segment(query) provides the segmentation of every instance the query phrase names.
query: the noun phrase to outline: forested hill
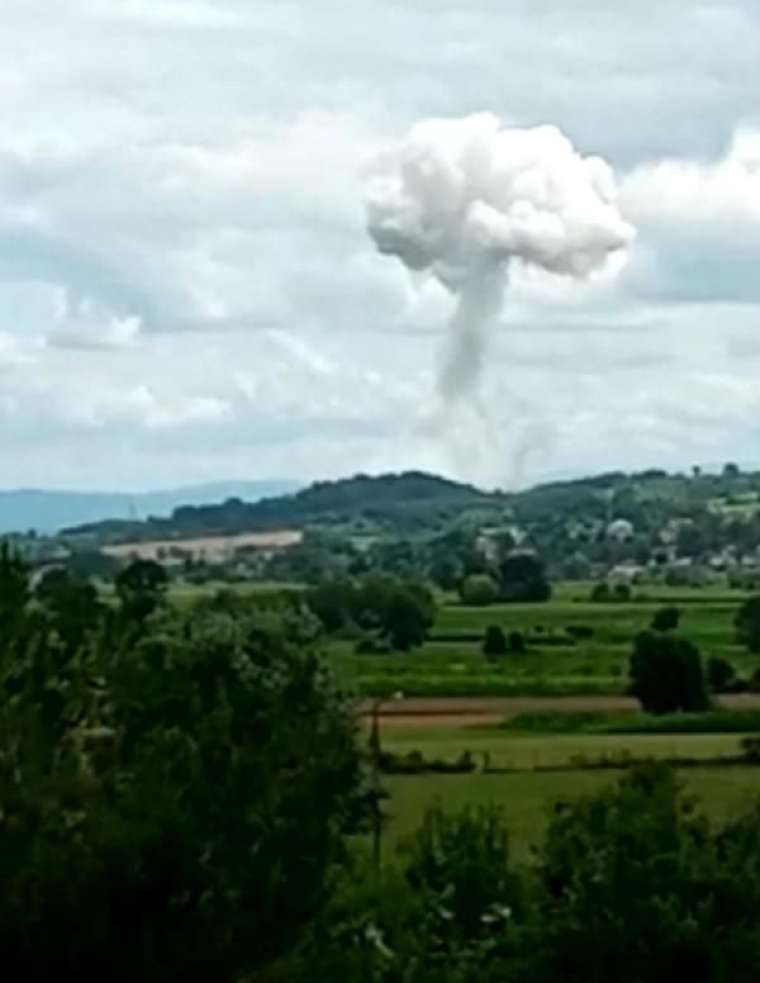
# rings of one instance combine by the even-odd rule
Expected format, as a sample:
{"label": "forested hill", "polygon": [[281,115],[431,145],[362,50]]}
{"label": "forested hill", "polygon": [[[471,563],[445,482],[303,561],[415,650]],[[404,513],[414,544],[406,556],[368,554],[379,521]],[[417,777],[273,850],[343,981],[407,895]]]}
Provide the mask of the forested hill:
{"label": "forested hill", "polygon": [[484,492],[472,486],[422,472],[407,472],[376,476],[358,475],[342,480],[317,482],[295,493],[267,498],[251,503],[234,497],[221,504],[177,507],[169,518],[151,518],[142,522],[115,520],[82,525],[63,531],[66,536],[92,536],[104,541],[147,539],[158,537],[175,538],[297,526],[318,522],[355,522],[364,520],[406,530],[439,523],[455,517],[461,510],[493,507],[506,500],[501,494]]}
{"label": "forested hill", "polygon": [[375,476],[359,475],[344,480],[317,482],[298,492],[250,502],[235,497],[216,505],[182,505],[167,518],[152,518],[139,522],[114,520],[83,525],[66,531],[67,536],[85,536],[102,543],[168,538],[177,539],[261,530],[323,526],[353,534],[384,532],[402,537],[451,527],[464,521],[472,527],[515,525],[547,554],[573,552],[581,542],[605,538],[602,531],[610,521],[623,519],[632,526],[643,555],[645,543],[655,544],[674,523],[680,523],[682,539],[704,540],[713,549],[725,544],[727,529],[743,549],[760,539],[760,473],[741,471],[731,463],[716,473],[704,473],[697,468],[687,473],[670,474],[657,468],[633,473],[617,471],[584,478],[546,483],[518,493],[491,492],[427,473],[413,472]]}

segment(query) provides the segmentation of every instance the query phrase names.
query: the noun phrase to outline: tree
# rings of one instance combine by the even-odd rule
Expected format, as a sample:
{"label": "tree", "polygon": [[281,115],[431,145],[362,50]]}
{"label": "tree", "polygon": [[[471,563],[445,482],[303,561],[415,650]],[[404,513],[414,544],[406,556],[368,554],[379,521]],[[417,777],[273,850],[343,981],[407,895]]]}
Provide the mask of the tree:
{"label": "tree", "polygon": [[344,834],[356,831],[367,804],[351,706],[343,700],[297,618],[279,615],[237,616],[194,612],[166,618],[140,635],[112,633],[90,642],[75,657],[61,661],[56,640],[42,622],[30,622],[24,642],[0,656],[0,687],[15,697],[0,703],[0,848],[4,886],[0,897],[0,951],[31,979],[171,983],[179,979],[240,980],[289,949],[323,903],[335,865],[345,857]]}
{"label": "tree", "polygon": [[538,555],[530,553],[513,553],[502,562],[499,569],[501,593],[504,600],[510,602],[545,602],[551,597],[551,588],[546,577],[545,565]]}
{"label": "tree", "polygon": [[508,640],[508,651],[513,654],[519,655],[525,653],[526,649],[526,643],[524,633],[515,630],[509,633]]}
{"label": "tree", "polygon": [[673,713],[678,711],[699,712],[708,709],[709,703],[700,654],[696,647],[690,642],[670,634],[646,631],[638,634],[634,641],[634,649],[630,662],[630,686],[632,694],[637,697],[646,712],[657,714]]}
{"label": "tree", "polygon": [[423,601],[410,590],[399,587],[392,592],[389,598],[383,615],[382,628],[394,649],[404,651],[422,644],[425,640],[427,631],[432,623],[430,613]]}
{"label": "tree", "polygon": [[606,581],[602,581],[595,584],[590,593],[590,600],[595,603],[605,602],[610,600],[611,594],[609,586]]}
{"label": "tree", "polygon": [[497,625],[489,625],[486,629],[482,646],[483,654],[488,658],[498,658],[504,656],[508,650],[507,640],[501,627]]}
{"label": "tree", "polygon": [[122,610],[127,620],[140,625],[163,604],[168,585],[168,578],[164,567],[152,560],[135,559],[115,577],[115,589],[121,603]]}
{"label": "tree", "polygon": [[328,581],[308,591],[305,598],[307,607],[318,619],[327,633],[332,634],[343,628],[350,619],[352,596],[353,589],[351,583],[338,581]]}
{"label": "tree", "polygon": [[40,580],[35,589],[35,596],[48,616],[51,624],[69,651],[74,653],[84,642],[87,634],[96,630],[100,623],[103,610],[96,588],[88,581],[75,578],[67,570],[60,568],[51,568]]}
{"label": "tree", "polygon": [[653,631],[662,632],[674,630],[678,627],[680,616],[680,612],[678,608],[672,605],[668,605],[662,607],[656,611],[652,618],[651,627]]}
{"label": "tree", "polygon": [[540,882],[537,911],[525,938],[527,962],[513,978],[519,983],[605,983],[666,983],[678,977],[713,983],[725,980],[753,980],[760,951],[753,915],[760,903],[760,826],[757,807],[717,831],[682,790],[674,773],[662,765],[653,764],[630,772],[620,783],[557,808],[538,858]]}
{"label": "tree", "polygon": [[744,645],[754,654],[760,653],[760,595],[756,595],[749,598],[741,605],[736,614],[734,623],[737,641]]}
{"label": "tree", "polygon": [[460,586],[460,596],[463,604],[474,606],[486,606],[495,602],[498,598],[499,591],[497,585],[491,576],[484,574],[471,574],[463,579]]}
{"label": "tree", "polygon": [[710,690],[715,693],[725,692],[735,680],[735,670],[729,661],[723,658],[712,656],[707,663],[707,677]]}

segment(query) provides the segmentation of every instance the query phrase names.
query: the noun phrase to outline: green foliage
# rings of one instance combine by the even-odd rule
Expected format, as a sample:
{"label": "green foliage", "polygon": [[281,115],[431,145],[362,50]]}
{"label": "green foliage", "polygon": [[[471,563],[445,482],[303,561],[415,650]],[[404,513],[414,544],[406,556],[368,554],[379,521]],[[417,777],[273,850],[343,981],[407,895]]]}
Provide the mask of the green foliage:
{"label": "green foliage", "polygon": [[509,870],[508,838],[503,813],[496,807],[469,807],[458,813],[449,814],[439,805],[426,810],[417,834],[403,848],[406,878],[414,890],[423,896],[426,909],[436,923],[430,927],[445,950],[458,939],[472,940],[492,932],[494,924],[500,922],[502,928],[512,917],[514,905],[520,901],[517,880]]}
{"label": "green foliage", "polygon": [[539,557],[531,553],[514,553],[506,557],[500,566],[499,573],[502,598],[509,602],[545,602],[551,597],[551,588],[546,577],[545,565]]}
{"label": "green foliage", "polygon": [[738,610],[734,621],[737,641],[745,646],[754,654],[760,653],[760,595],[756,595],[747,599]]}
{"label": "green foliage", "polygon": [[606,790],[557,810],[539,860],[541,893],[526,980],[571,983],[601,983],[613,979],[618,983],[667,983],[676,977],[712,981],[752,978],[760,950],[752,914],[760,904],[760,888],[754,872],[760,870],[760,828],[756,809],[715,833],[682,793],[672,773],[662,766],[651,765],[633,772],[614,789]]}
{"label": "green foliage", "polygon": [[590,600],[595,603],[605,602],[611,599],[612,595],[609,586],[605,580],[594,585],[590,593]]}
{"label": "green foliage", "polygon": [[471,574],[462,580],[459,590],[461,599],[464,604],[472,606],[487,606],[496,602],[499,596],[499,589],[493,578],[487,574]]}
{"label": "green foliage", "polygon": [[280,612],[256,615],[208,610],[154,618],[136,634],[124,620],[146,614],[139,593],[155,582],[135,576],[124,583],[126,603],[118,620],[103,614],[100,626],[85,633],[76,649],[61,634],[56,607],[72,586],[67,580],[45,581],[39,604],[24,602],[26,573],[9,553],[0,556],[0,578],[16,601],[14,623],[3,620],[0,640],[0,796],[4,805],[0,819],[0,950],[7,966],[18,965],[29,979],[132,980],[235,979],[288,950],[323,902],[331,868],[344,856],[344,835],[357,829],[365,803],[353,716],[312,647],[310,625]]}
{"label": "green foliage", "polygon": [[719,693],[727,691],[734,683],[736,678],[734,669],[730,662],[724,658],[712,656],[708,659],[707,666],[707,679],[710,690],[715,693]]}
{"label": "green foliage", "polygon": [[646,631],[638,634],[634,640],[634,649],[630,662],[631,693],[640,700],[643,709],[648,713],[663,714],[679,711],[698,712],[707,709],[709,703],[699,651],[691,642],[668,634]]}
{"label": "green foliage", "polygon": [[115,577],[115,589],[120,602],[125,621],[141,625],[163,604],[168,587],[168,578],[164,567],[155,561],[142,559],[135,559]]}
{"label": "green foliage", "polygon": [[501,627],[497,625],[489,625],[486,630],[482,646],[483,654],[488,658],[498,658],[506,655],[509,649],[507,639]]}
{"label": "green foliage", "polygon": [[680,611],[675,605],[667,605],[656,611],[652,619],[651,627],[653,631],[662,632],[674,630],[678,627],[680,616]]}
{"label": "green foliage", "polygon": [[524,634],[518,630],[514,630],[509,633],[507,641],[508,649],[509,652],[516,655],[520,655],[525,653],[527,647]]}

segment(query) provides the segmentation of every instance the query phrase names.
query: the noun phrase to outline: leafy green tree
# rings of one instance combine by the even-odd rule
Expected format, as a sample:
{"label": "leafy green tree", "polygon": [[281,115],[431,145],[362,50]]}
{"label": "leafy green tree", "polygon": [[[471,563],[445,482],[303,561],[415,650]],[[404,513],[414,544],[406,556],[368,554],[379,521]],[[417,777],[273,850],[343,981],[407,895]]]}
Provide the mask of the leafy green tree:
{"label": "leafy green tree", "polygon": [[482,936],[504,931],[512,917],[515,905],[521,902],[520,880],[510,871],[508,841],[504,814],[496,807],[468,807],[458,813],[449,814],[437,805],[426,810],[418,831],[405,846],[405,875],[412,888],[422,897],[427,916],[427,929],[439,944],[439,958],[446,958],[446,952],[464,941],[470,945]]}
{"label": "leafy green tree", "polygon": [[632,772],[616,786],[558,807],[538,859],[540,882],[539,903],[523,941],[526,960],[516,966],[515,983],[669,983],[677,977],[714,983],[730,980],[752,980],[760,954],[760,943],[753,914],[760,904],[760,826],[756,809],[715,832],[664,765],[650,765]]}
{"label": "leafy green tree", "polygon": [[502,562],[499,569],[501,593],[503,600],[511,602],[545,602],[551,597],[551,588],[546,576],[545,564],[537,555],[530,553],[513,553]]}
{"label": "leafy green tree", "polygon": [[596,603],[605,602],[610,600],[611,596],[610,588],[605,580],[594,585],[590,593],[590,600]]}
{"label": "leafy green tree", "polygon": [[133,622],[140,625],[163,605],[168,586],[168,578],[164,567],[155,561],[143,559],[135,559],[115,577],[115,588],[124,614],[128,622]]}
{"label": "leafy green tree", "polygon": [[73,653],[84,643],[88,634],[99,627],[103,614],[103,607],[99,600],[96,588],[89,581],[76,579],[64,568],[52,568],[43,575],[35,589],[35,598],[39,601],[47,615],[51,624],[68,650]]}
{"label": "leafy green tree", "polygon": [[486,574],[471,574],[463,579],[460,586],[460,596],[463,604],[474,606],[486,606],[496,602],[499,595],[499,589],[492,577]]}
{"label": "leafy green tree", "polygon": [[501,627],[497,625],[489,625],[486,629],[482,646],[483,654],[488,658],[492,659],[501,657],[507,654],[508,650],[508,645],[506,637]]}
{"label": "leafy green tree", "polygon": [[343,629],[350,620],[353,588],[349,582],[337,581],[327,581],[309,590],[306,595],[306,603],[308,608],[318,619],[327,633],[331,634]]}
{"label": "leafy green tree", "polygon": [[714,656],[709,658],[707,665],[707,678],[709,687],[712,692],[717,693],[725,692],[734,682],[736,677],[734,668],[729,661],[721,657]]}
{"label": "leafy green tree", "polygon": [[645,631],[636,636],[630,663],[630,688],[633,695],[637,697],[646,712],[657,714],[673,713],[678,711],[699,712],[708,709],[709,701],[701,659],[698,649],[689,641],[670,634]]}
{"label": "leafy green tree", "polygon": [[430,615],[424,603],[410,590],[399,587],[390,594],[383,616],[382,628],[393,648],[399,651],[406,651],[423,643],[431,623]]}
{"label": "leafy green tree", "polygon": [[653,631],[662,632],[674,630],[678,627],[680,618],[680,612],[678,608],[672,605],[668,605],[662,607],[656,611],[652,618],[651,627]]}
{"label": "leafy green tree", "polygon": [[344,834],[357,830],[366,802],[353,717],[297,620],[278,616],[238,617],[194,613],[165,617],[154,632],[103,635],[66,659],[44,622],[29,621],[23,644],[0,652],[0,687],[14,697],[0,703],[0,863],[4,885],[0,897],[0,954],[31,979],[172,983],[178,979],[236,981],[289,950],[326,899],[331,871],[345,857]]}
{"label": "leafy green tree", "polygon": [[754,654],[760,653],[760,594],[747,599],[740,607],[737,612],[734,623],[737,641],[744,645]]}

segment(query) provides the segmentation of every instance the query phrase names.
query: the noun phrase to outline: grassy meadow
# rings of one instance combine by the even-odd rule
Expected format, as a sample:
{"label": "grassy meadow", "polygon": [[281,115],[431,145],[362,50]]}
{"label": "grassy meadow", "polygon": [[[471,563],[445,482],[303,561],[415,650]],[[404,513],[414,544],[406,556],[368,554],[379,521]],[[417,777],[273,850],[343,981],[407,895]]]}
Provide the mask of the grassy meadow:
{"label": "grassy meadow", "polygon": [[[436,623],[426,644],[413,652],[378,655],[355,654],[353,640],[334,640],[328,649],[339,674],[363,696],[387,696],[399,691],[408,696],[435,696],[613,694],[625,691],[628,659],[634,634],[650,625],[653,614],[665,604],[675,604],[681,611],[680,631],[697,645],[705,658],[715,655],[729,659],[739,674],[751,674],[758,666],[758,660],[735,643],[733,625],[735,613],[746,594],[723,587],[687,588],[654,587],[638,589],[631,602],[589,602],[591,583],[571,582],[557,585],[551,600],[540,604],[496,604],[486,607],[468,607],[449,597],[440,599]],[[527,652],[489,663],[482,655],[480,638],[488,625],[497,624],[507,633],[517,630],[530,639]],[[594,633],[590,638],[573,642],[567,635],[567,627],[586,627]]]}
{"label": "grassy meadow", "polygon": [[[596,790],[617,780],[621,773],[616,771],[576,771],[546,772],[528,772],[499,775],[472,774],[439,776],[431,775],[388,778],[385,783],[390,798],[384,803],[386,822],[383,834],[383,858],[391,863],[398,848],[415,829],[424,810],[437,801],[453,811],[469,805],[495,804],[503,808],[515,857],[521,860],[529,859],[531,846],[540,842],[555,804]],[[745,807],[760,794],[760,768],[730,767],[691,768],[681,774],[688,793],[697,797],[711,818],[720,821]]]}

